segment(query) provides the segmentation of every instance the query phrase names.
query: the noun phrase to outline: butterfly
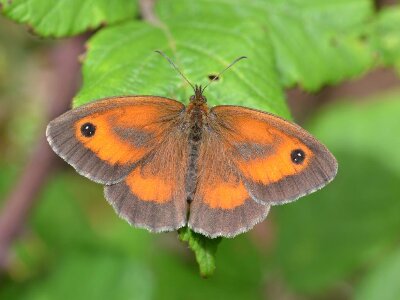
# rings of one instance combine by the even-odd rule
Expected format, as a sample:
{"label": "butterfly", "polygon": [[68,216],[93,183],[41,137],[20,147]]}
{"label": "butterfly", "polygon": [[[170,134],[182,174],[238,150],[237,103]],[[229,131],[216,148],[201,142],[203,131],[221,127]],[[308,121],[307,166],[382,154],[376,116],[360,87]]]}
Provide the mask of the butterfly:
{"label": "butterfly", "polygon": [[204,95],[204,87],[196,86],[187,106],[176,100],[155,96],[137,96],[115,97],[98,100],[71,110],[50,122],[46,131],[48,141],[53,150],[82,175],[105,186],[105,197],[119,215],[133,226],[147,229],[153,232],[173,231],[185,226],[210,238],[223,237],[232,237],[247,231],[266,218],[271,206],[290,202],[321,188],[333,179],[337,172],[337,161],[325,146],[299,126],[272,114],[249,108],[239,106],[223,105],[210,108]]}

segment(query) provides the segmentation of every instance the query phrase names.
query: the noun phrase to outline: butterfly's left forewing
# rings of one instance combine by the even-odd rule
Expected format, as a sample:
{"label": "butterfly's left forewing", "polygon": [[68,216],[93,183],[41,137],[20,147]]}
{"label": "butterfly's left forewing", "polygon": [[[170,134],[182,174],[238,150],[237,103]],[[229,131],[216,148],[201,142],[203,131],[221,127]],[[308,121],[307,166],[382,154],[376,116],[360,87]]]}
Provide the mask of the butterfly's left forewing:
{"label": "butterfly's left forewing", "polygon": [[96,182],[110,184],[120,181],[133,169],[136,164],[158,146],[162,138],[171,128],[176,127],[184,107],[181,103],[167,98],[148,96],[132,96],[111,98],[96,101],[71,110],[50,122],[47,128],[47,138],[54,151],[76,169],[76,171]]}
{"label": "butterfly's left forewing", "polygon": [[279,204],[289,202],[323,187],[335,177],[337,170],[337,163],[334,157],[324,145],[318,141],[302,128],[279,117],[259,111],[237,106],[217,106],[212,109],[211,113],[217,121],[221,142],[227,152],[231,156],[237,170],[243,176],[246,188],[252,197],[261,204]]}

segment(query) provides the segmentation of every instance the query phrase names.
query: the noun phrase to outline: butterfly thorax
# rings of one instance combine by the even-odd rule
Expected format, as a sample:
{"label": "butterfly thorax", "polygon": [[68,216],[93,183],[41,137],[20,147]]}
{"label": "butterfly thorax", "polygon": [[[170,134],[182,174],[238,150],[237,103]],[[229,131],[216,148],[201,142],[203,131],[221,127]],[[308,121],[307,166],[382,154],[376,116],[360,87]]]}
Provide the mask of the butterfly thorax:
{"label": "butterfly thorax", "polygon": [[189,124],[190,132],[193,138],[195,139],[202,138],[198,135],[201,135],[201,130],[205,124],[206,126],[209,109],[206,103],[207,101],[206,97],[203,94],[203,90],[201,86],[196,85],[194,89],[195,94],[190,97],[190,102],[186,110],[186,123]]}

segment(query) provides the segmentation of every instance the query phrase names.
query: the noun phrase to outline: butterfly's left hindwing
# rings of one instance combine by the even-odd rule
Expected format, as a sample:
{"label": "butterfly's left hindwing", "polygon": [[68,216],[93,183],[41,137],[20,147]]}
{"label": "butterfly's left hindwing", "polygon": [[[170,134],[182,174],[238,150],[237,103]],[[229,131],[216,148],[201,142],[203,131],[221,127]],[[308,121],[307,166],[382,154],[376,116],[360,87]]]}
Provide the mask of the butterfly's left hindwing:
{"label": "butterfly's left hindwing", "polygon": [[179,130],[178,128],[173,128],[165,135],[157,148],[147,157],[138,164],[127,176],[124,180],[116,184],[105,187],[105,196],[108,201],[114,208],[119,215],[133,225],[137,227],[145,228],[151,231],[156,232],[169,231],[178,229],[186,225],[187,219],[188,204],[186,200],[185,181],[185,177],[187,169],[188,157],[187,132]]}

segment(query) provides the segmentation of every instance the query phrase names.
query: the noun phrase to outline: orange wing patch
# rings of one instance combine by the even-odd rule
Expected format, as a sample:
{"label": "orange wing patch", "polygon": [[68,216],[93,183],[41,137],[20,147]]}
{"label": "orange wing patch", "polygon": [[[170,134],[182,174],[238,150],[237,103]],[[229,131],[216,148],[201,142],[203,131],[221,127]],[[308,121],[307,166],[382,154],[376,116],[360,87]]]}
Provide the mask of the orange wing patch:
{"label": "orange wing patch", "polygon": [[[134,147],[129,141],[124,139],[117,135],[113,128],[123,121],[118,119],[119,112],[111,111],[106,113],[92,115],[84,118],[75,123],[75,135],[80,142],[87,148],[96,153],[100,159],[113,165],[118,164],[126,164],[135,162],[144,156],[144,154],[148,152],[148,147]],[[94,136],[90,137],[86,137],[81,134],[81,126],[88,122],[92,124],[96,127],[96,132]],[[124,126],[128,128],[130,124]],[[134,118],[135,114],[130,116]],[[121,119],[127,119],[125,117]],[[118,121],[113,121],[113,119]]]}
{"label": "orange wing patch", "polygon": [[174,130],[168,132],[164,138],[161,145],[155,149],[153,153],[142,160],[136,168],[126,177],[125,182],[130,190],[140,201],[151,202],[158,204],[163,204],[178,199],[186,204],[185,193],[185,183],[184,183],[187,167],[188,154],[187,139],[187,134],[179,130]]}
{"label": "orange wing patch", "polygon": [[[237,162],[239,169],[244,173],[245,177],[250,178],[251,180],[260,182],[266,184],[277,182],[285,177],[299,173],[306,168],[313,154],[310,149],[294,137],[290,137],[280,132],[274,130],[270,130],[275,137],[275,141],[268,154],[263,157],[248,160],[238,159]],[[296,149],[301,149],[305,154],[305,158],[302,164],[294,164],[291,159],[291,152]]]}
{"label": "orange wing patch", "polygon": [[[278,122],[284,122],[276,117],[274,120],[277,124],[272,125],[266,122],[247,115],[241,115],[227,114],[223,115],[224,127],[223,131],[227,146],[231,149],[232,153],[234,153],[233,158],[239,169],[246,178],[265,184],[275,183],[290,175],[297,174],[307,168],[310,160],[314,154],[305,144],[295,137],[277,128]],[[294,164],[291,159],[291,152],[297,149],[301,149],[305,154],[305,160],[300,164]],[[227,111],[232,113],[233,108],[223,107]],[[247,151],[247,155],[241,155],[240,151],[245,152]],[[290,126],[286,121],[285,126]],[[254,115],[257,116],[257,111]]]}
{"label": "orange wing patch", "polygon": [[234,126],[235,133],[233,137],[234,137],[235,141],[242,142],[249,142],[249,141],[262,143],[266,144],[270,144],[274,142],[273,136],[268,131],[272,127],[268,127],[265,123],[261,121],[248,118],[238,117],[232,119],[227,119],[231,122],[230,127]]}
{"label": "orange wing patch", "polygon": [[229,209],[233,209],[243,204],[249,196],[242,182],[240,181],[236,183],[231,180],[229,181],[222,181],[215,183],[211,186],[203,188],[202,196],[204,200],[203,200],[209,207],[214,208]]}
{"label": "orange wing patch", "polygon": [[249,195],[240,177],[234,167],[233,161],[226,154],[216,134],[208,132],[204,134],[204,141],[200,147],[198,161],[199,167],[198,184],[196,190],[196,195],[193,201],[193,205],[197,201],[203,202],[210,208],[216,209],[231,210],[244,204],[246,200],[249,200]]}
{"label": "orange wing patch", "polygon": [[[160,136],[169,129],[171,119],[175,118],[179,112],[179,107],[161,107],[152,103],[147,103],[132,105],[117,106],[121,101],[116,100],[113,104],[116,107],[111,107],[105,110],[101,110],[103,104],[102,102],[94,104],[100,111],[79,119],[74,125],[76,138],[82,143],[84,147],[95,153],[102,160],[107,162],[112,165],[124,165],[136,162],[157,145],[160,141]],[[81,132],[81,128],[85,123],[89,123],[95,126],[96,130],[94,135],[86,138]]]}
{"label": "orange wing patch", "polygon": [[151,175],[145,175],[142,171],[142,167],[137,167],[126,179],[126,183],[130,189],[132,193],[136,196],[141,200],[146,201],[151,201],[159,203],[164,203],[170,201],[172,198],[175,181],[168,181],[165,177],[161,176]]}

